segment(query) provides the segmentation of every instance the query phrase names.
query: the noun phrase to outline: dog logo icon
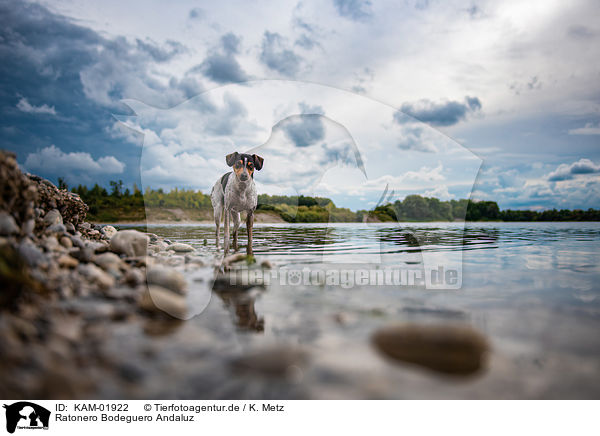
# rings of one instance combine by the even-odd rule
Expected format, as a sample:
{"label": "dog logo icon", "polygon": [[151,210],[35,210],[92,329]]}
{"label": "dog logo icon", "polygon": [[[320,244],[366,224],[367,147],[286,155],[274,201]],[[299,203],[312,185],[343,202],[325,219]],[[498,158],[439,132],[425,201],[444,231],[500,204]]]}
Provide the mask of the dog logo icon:
{"label": "dog logo icon", "polygon": [[6,428],[9,433],[14,433],[16,429],[48,429],[50,416],[51,412],[43,407],[31,402],[22,401],[7,405],[2,405],[6,410]]}

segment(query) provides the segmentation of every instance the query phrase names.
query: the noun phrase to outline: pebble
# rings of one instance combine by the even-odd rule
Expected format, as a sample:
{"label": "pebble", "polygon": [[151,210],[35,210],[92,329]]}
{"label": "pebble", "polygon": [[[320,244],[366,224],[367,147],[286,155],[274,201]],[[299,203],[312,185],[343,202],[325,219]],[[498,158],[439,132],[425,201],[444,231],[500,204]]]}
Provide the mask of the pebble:
{"label": "pebble", "polygon": [[10,236],[19,232],[19,229],[13,216],[3,210],[0,214],[0,235]]}
{"label": "pebble", "polygon": [[140,269],[134,268],[130,268],[126,273],[124,278],[126,283],[132,287],[134,287],[145,282],[145,276]]}
{"label": "pebble", "polygon": [[63,218],[59,211],[56,209],[52,209],[46,213],[43,219],[45,224],[48,226],[51,226],[57,224],[63,224]]}
{"label": "pebble", "polygon": [[167,248],[176,252],[190,252],[194,251],[194,249],[191,245],[183,243],[173,243]]}
{"label": "pebble", "polygon": [[135,230],[120,230],[110,239],[110,249],[115,252],[120,254],[124,254],[129,257],[144,256],[146,253],[148,242],[148,236]]}
{"label": "pebble", "polygon": [[187,315],[187,306],[185,298],[160,286],[154,285],[150,285],[144,292],[140,301],[140,307],[147,311],[157,313],[165,312],[175,318],[184,319]]}
{"label": "pebble", "polygon": [[35,220],[33,219],[29,219],[23,223],[22,228],[23,233],[27,235],[32,235],[35,228]]}
{"label": "pebble", "polygon": [[104,236],[110,240],[117,232],[116,228],[110,225],[105,225],[107,226],[102,227],[101,231]]}
{"label": "pebble", "polygon": [[76,230],[74,225],[72,223],[68,222],[65,225],[67,231],[72,234],[75,234]]}
{"label": "pebble", "polygon": [[73,244],[70,238],[66,236],[62,236],[59,241],[62,246],[68,249],[72,248],[73,246]]}
{"label": "pebble", "polygon": [[79,264],[78,260],[68,255],[61,255],[57,260],[60,267],[67,268],[75,268]]}
{"label": "pebble", "polygon": [[21,257],[31,266],[35,266],[42,262],[45,258],[43,252],[29,240],[25,240],[20,243],[18,251]]}
{"label": "pebble", "polygon": [[58,224],[54,224],[48,227],[46,230],[47,233],[55,233],[62,234],[66,233],[66,229],[65,225],[61,223],[56,223]]}
{"label": "pebble", "polygon": [[93,258],[93,262],[100,267],[106,271],[119,271],[122,262],[119,256],[114,253],[110,252],[106,252],[101,254],[97,255]]}
{"label": "pebble", "polygon": [[157,285],[183,295],[187,290],[187,282],[183,275],[178,271],[172,268],[160,265],[149,266],[147,272],[147,281],[149,285]]}
{"label": "pebble", "polygon": [[60,246],[57,239],[53,236],[52,235],[44,238],[42,242],[43,247],[48,251],[57,251]]}
{"label": "pebble", "polygon": [[79,273],[93,282],[103,289],[107,289],[115,285],[115,279],[110,275],[105,272],[100,268],[94,264],[88,263],[90,264],[79,265],[78,269]]}
{"label": "pebble", "polygon": [[372,338],[373,343],[381,353],[394,360],[422,366],[434,371],[448,374],[467,375],[478,372],[484,367],[489,348],[487,340],[483,335],[469,326],[450,324],[435,325],[399,324],[384,327],[376,331]]}

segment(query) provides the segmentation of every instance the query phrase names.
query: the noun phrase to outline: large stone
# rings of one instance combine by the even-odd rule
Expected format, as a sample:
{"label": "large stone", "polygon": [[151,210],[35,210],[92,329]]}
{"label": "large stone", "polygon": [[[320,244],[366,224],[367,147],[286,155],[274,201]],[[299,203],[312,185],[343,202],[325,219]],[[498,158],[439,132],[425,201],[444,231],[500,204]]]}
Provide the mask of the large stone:
{"label": "large stone", "polygon": [[149,266],[147,270],[147,281],[149,285],[157,285],[175,292],[182,294],[187,290],[187,282],[183,275],[178,271],[172,268],[160,265],[156,265],[152,266]]}
{"label": "large stone", "polygon": [[422,366],[435,371],[449,374],[468,375],[481,370],[485,365],[486,358],[489,351],[489,346],[486,338],[472,327],[452,324],[444,325],[399,324],[387,326],[375,332],[372,338],[373,342],[379,351],[393,360]]}
{"label": "large stone", "polygon": [[110,246],[111,250],[117,253],[124,254],[129,257],[144,256],[146,253],[148,242],[148,236],[135,230],[120,230],[110,239]]}
{"label": "large stone", "polygon": [[104,236],[109,239],[111,239],[117,232],[116,228],[110,225],[105,225],[107,226],[102,227],[101,231]]}
{"label": "large stone", "polygon": [[154,285],[150,285],[144,292],[140,301],[140,306],[146,311],[158,313],[164,312],[175,318],[181,319],[185,319],[188,310],[185,298],[160,286]]}
{"label": "large stone", "polygon": [[57,224],[63,224],[63,218],[59,211],[57,209],[53,209],[49,211],[48,211],[44,217],[43,219],[45,224],[49,227],[54,225]]}
{"label": "large stone", "polygon": [[194,249],[191,245],[183,243],[174,243],[168,246],[168,250],[172,250],[176,252],[190,252],[194,251]]}
{"label": "large stone", "polygon": [[19,232],[19,229],[13,216],[8,213],[4,211],[0,211],[0,235],[10,236]]}

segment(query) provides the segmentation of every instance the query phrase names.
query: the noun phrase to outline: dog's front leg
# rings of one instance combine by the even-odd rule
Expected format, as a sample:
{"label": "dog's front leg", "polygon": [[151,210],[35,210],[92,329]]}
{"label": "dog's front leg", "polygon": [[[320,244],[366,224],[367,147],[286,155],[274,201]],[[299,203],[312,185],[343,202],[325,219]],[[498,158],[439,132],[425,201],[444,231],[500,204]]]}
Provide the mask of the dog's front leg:
{"label": "dog's front leg", "polygon": [[247,255],[253,255],[252,243],[253,221],[253,211],[249,211],[247,215],[246,221],[247,233],[248,237],[247,250]]}
{"label": "dog's front leg", "polygon": [[230,214],[226,207],[224,218],[224,255],[225,257],[228,253],[229,247],[229,228]]}

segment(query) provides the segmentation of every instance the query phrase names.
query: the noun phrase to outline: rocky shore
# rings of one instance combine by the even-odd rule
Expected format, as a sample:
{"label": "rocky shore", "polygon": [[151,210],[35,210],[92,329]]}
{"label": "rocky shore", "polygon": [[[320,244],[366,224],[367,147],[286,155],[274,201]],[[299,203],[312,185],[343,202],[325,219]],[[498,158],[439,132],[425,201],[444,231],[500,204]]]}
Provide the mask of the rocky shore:
{"label": "rocky shore", "polygon": [[[22,173],[12,152],[0,152],[0,373],[0,398],[147,398],[152,397],[207,398],[306,398],[322,395],[324,385],[344,377],[331,375],[344,368],[343,358],[328,369],[327,352],[300,345],[285,337],[275,342],[264,340],[265,320],[255,309],[255,299],[267,289],[259,283],[232,284],[230,276],[255,268],[269,269],[274,266],[267,260],[256,262],[239,253],[224,259],[213,249],[199,244],[195,246],[132,229],[118,230],[110,225],[94,225],[86,221],[87,205],[75,194],[60,189],[40,177]],[[389,324],[360,333],[367,336],[356,345],[370,349],[367,355],[396,367],[415,366],[454,377],[482,373],[490,348],[485,337],[468,326]],[[352,381],[357,388],[350,396],[388,396],[389,382],[367,378]],[[311,321],[335,329],[352,328],[343,312],[332,317],[326,316]],[[304,294],[298,293],[283,298],[280,310],[287,311],[299,306]],[[185,322],[205,310],[213,294],[219,297],[215,306],[193,322]],[[315,315],[303,308],[297,313],[308,320]],[[305,388],[297,382],[310,379],[311,370],[313,379]],[[232,319],[223,319],[223,311],[231,313]],[[306,296],[316,291],[307,288]],[[376,395],[370,392],[378,385]]]}
{"label": "rocky shore", "polygon": [[135,230],[118,230],[109,225],[95,226],[85,221],[87,207],[76,194],[59,189],[47,180],[20,172],[13,153],[0,152],[1,201],[0,206],[0,328],[0,397],[5,398],[66,398],[81,397],[94,391],[97,377],[89,373],[97,370],[98,360],[111,360],[106,356],[99,356],[105,323],[133,318],[158,319],[167,324],[187,318],[188,310],[185,296],[189,284],[181,270],[202,267],[215,260],[186,244],[172,242],[156,235]]}

